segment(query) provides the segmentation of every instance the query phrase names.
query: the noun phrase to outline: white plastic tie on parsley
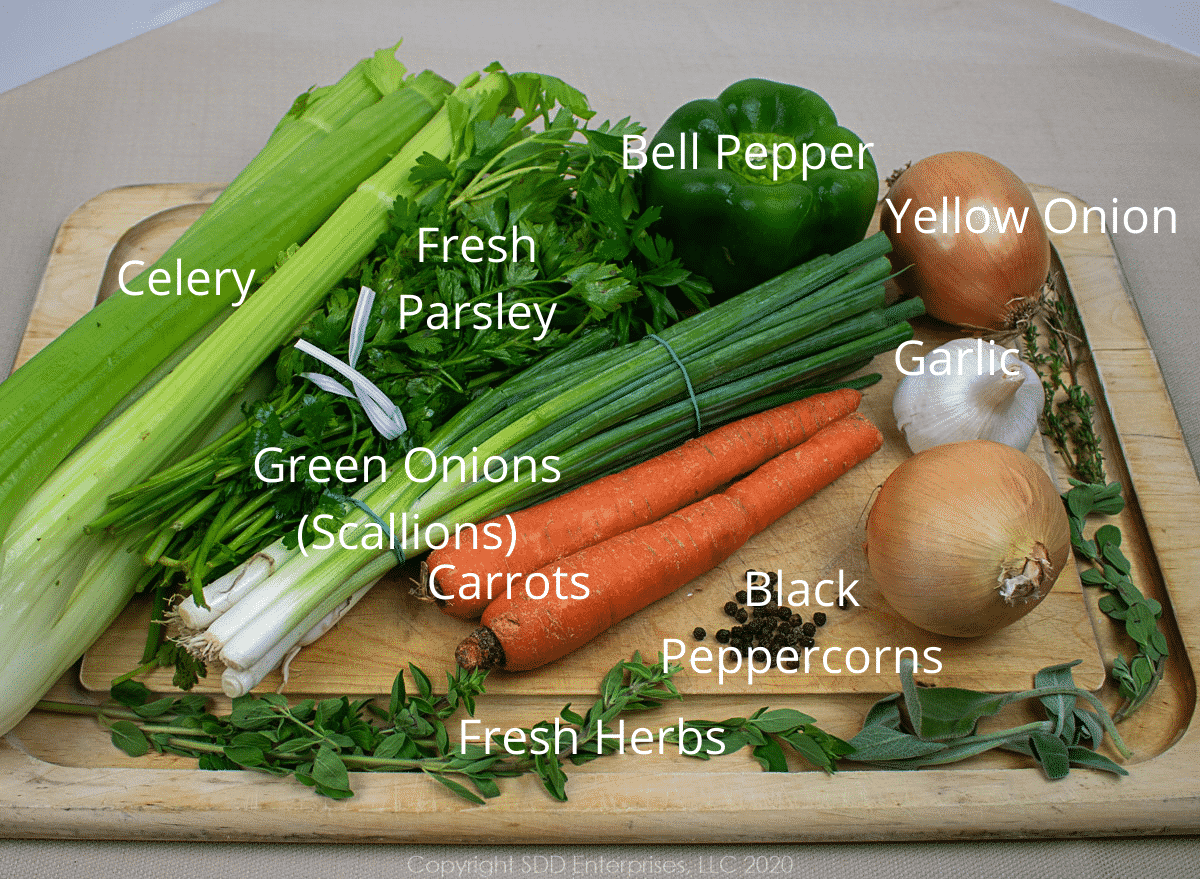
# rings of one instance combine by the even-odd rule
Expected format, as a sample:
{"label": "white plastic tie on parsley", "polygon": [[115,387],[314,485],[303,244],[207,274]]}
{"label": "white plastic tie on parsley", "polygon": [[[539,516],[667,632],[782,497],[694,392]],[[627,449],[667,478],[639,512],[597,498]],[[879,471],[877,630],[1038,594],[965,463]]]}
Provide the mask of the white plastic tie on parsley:
{"label": "white plastic tie on parsley", "polygon": [[406,422],[400,410],[381,389],[355,369],[365,338],[366,328],[376,293],[364,285],[360,291],[351,325],[348,355],[349,363],[345,363],[301,338],[295,342],[295,347],[332,368],[349,381],[352,389],[323,374],[307,372],[301,375],[325,391],[350,398],[357,398],[374,428],[388,440],[394,439],[407,430]]}

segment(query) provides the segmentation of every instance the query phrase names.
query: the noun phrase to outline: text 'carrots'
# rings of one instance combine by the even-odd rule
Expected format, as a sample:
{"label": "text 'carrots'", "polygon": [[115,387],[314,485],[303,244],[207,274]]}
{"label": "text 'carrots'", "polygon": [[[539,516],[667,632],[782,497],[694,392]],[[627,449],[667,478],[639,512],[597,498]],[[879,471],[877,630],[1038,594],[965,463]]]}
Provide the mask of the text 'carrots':
{"label": "text 'carrots'", "polygon": [[722,427],[659,456],[583,486],[560,497],[513,514],[512,526],[517,539],[510,555],[508,545],[500,549],[452,545],[432,552],[423,566],[422,580],[440,602],[445,613],[463,619],[478,619],[493,597],[505,593],[505,584],[591,545],[657,520],[696,501],[783,452],[800,444],[825,427],[857,409],[862,395],[857,390],[841,389],[780,406]]}
{"label": "text 'carrots'", "polygon": [[495,668],[517,671],[538,668],[573,651],[624,619],[725,561],[750,538],[878,450],[883,436],[868,419],[853,413],[823,429],[805,443],[769,461],[725,491],[706,498],[660,520],[613,537],[563,558],[540,572],[551,583],[557,571],[568,577],[582,572],[587,575],[588,597],[531,599],[525,592],[493,599],[482,617],[483,625],[457,646],[456,661],[464,669]]}

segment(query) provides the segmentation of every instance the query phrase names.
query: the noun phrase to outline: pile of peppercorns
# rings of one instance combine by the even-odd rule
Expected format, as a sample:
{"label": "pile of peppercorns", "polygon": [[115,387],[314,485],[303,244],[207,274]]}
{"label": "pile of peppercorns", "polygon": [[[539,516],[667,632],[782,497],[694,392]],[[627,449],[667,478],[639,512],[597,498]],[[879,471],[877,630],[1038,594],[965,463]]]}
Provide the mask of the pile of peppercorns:
{"label": "pile of peppercorns", "polygon": [[[778,586],[778,575],[770,572],[766,585],[773,590],[768,603],[747,609],[747,591],[742,589],[735,593],[733,601],[725,602],[723,612],[735,621],[736,625],[718,630],[714,636],[718,643],[727,644],[748,657],[753,647],[765,648],[770,653],[770,664],[786,668],[797,663],[797,658],[789,654],[781,660],[778,653],[789,646],[801,657],[805,649],[815,646],[816,631],[827,622],[826,613],[815,612],[811,621],[806,621],[789,607],[777,604],[774,587]],[[698,627],[692,632],[695,640],[704,640],[708,634],[704,628]]]}

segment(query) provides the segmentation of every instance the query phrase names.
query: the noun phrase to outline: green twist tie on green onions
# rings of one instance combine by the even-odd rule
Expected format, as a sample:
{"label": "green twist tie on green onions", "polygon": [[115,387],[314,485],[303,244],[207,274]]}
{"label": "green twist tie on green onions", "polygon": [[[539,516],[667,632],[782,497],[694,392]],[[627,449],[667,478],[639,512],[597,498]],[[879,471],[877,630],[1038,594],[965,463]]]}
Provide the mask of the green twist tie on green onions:
{"label": "green twist tie on green onions", "polygon": [[354,505],[372,519],[382,530],[387,537],[392,550],[401,565],[406,561],[401,545],[397,543],[390,528],[381,517],[376,514],[367,504],[360,499],[331,492],[326,492],[327,496],[340,503],[348,503]]}
{"label": "green twist tie on green onions", "polygon": [[662,345],[682,372],[689,397],[693,406],[697,427],[697,435],[701,435],[703,431],[700,408],[690,377],[684,364],[677,354],[665,340],[654,334],[648,334],[648,337]]}

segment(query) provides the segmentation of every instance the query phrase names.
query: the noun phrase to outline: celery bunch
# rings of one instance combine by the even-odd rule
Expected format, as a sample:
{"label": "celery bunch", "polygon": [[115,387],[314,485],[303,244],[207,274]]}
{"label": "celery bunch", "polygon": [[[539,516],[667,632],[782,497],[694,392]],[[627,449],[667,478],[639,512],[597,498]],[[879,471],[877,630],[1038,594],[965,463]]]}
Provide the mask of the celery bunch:
{"label": "celery bunch", "polygon": [[[490,118],[510,89],[505,74],[473,75],[448,97],[443,82],[430,74],[403,81],[400,89],[356,112],[319,141],[296,135],[299,146],[258,180],[235,191],[188,239],[203,259],[252,259],[259,233],[272,240],[271,264],[281,248],[296,240],[298,217],[309,223],[318,209],[292,211],[272,198],[294,201],[311,189],[323,200],[339,200],[337,208],[252,296],[173,369],[54,469],[58,450],[67,449],[88,427],[69,424],[73,417],[52,418],[55,405],[35,406],[33,398],[70,400],[100,420],[152,357],[172,353],[166,339],[174,322],[194,328],[206,322],[198,317],[216,298],[180,304],[173,298],[115,299],[116,305],[96,310],[1,387],[2,522],[8,523],[0,548],[0,605],[7,610],[0,632],[0,733],[8,731],[118,614],[131,595],[141,560],[127,550],[132,540],[83,535],[82,527],[102,512],[108,495],[140,481],[176,456],[345,273],[368,252],[385,227],[393,199],[410,191],[409,177],[423,154],[446,155],[463,133],[451,120]],[[84,364],[91,362],[99,385],[114,377],[121,391],[73,388]],[[286,234],[272,225],[277,213],[291,216]],[[13,462],[32,448],[37,462],[24,468]],[[95,324],[112,329],[111,335],[96,339]],[[359,175],[345,196],[347,173]],[[139,320],[150,326],[134,332]]]}
{"label": "celery bunch", "polygon": [[6,532],[22,503],[84,437],[191,337],[228,310],[237,295],[230,281],[216,295],[176,297],[148,295],[147,282],[153,270],[175,271],[179,259],[185,274],[201,268],[213,276],[217,269],[237,269],[243,278],[253,271],[260,277],[274,266],[282,250],[305,240],[353,191],[424,124],[441,103],[449,85],[431,73],[406,78],[404,67],[386,49],[355,66],[338,84],[302,96],[277,127],[266,146],[210,208],[158,261],[125,285],[140,296],[121,294],[106,299],[0,385],[0,535]]}

